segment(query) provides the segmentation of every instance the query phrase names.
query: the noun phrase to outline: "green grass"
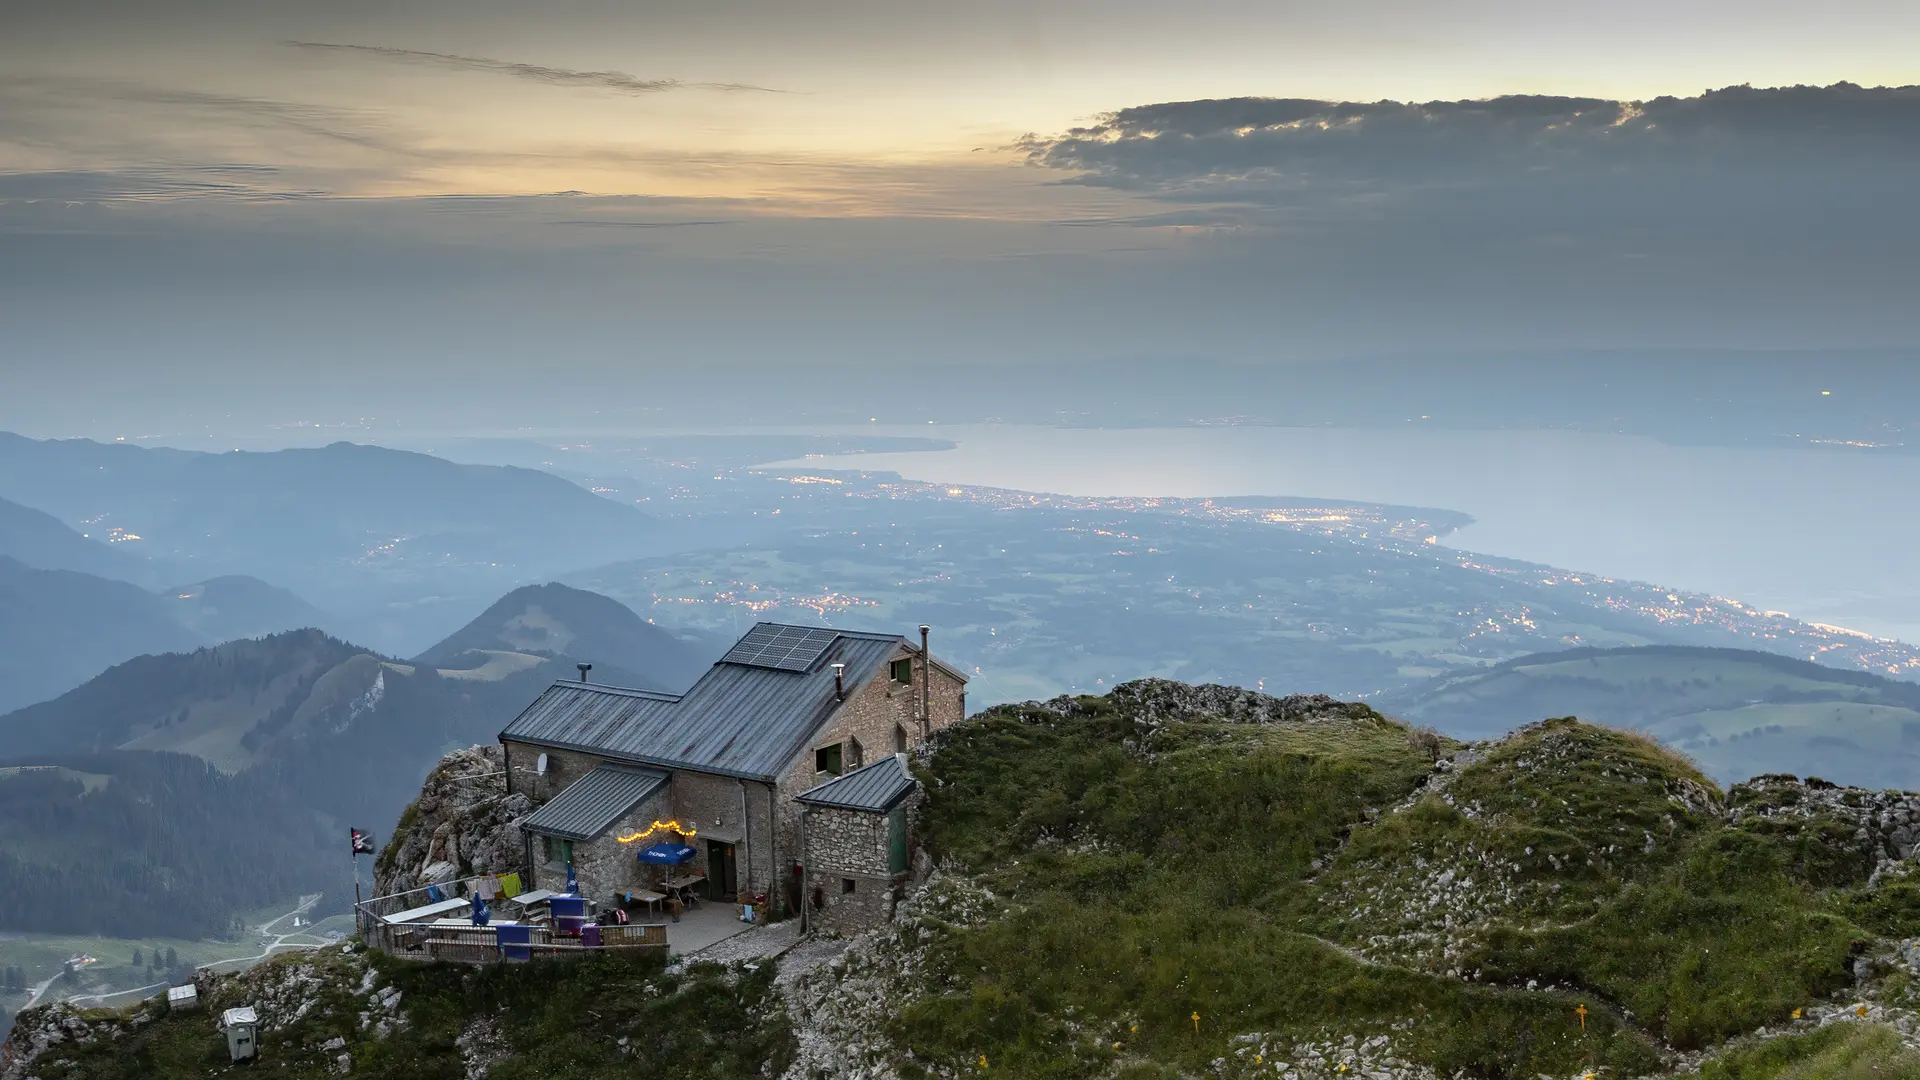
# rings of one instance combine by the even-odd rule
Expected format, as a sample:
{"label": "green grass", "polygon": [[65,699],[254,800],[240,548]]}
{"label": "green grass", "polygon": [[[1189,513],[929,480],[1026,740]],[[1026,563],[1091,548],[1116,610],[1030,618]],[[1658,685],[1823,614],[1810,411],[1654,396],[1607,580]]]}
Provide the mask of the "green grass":
{"label": "green grass", "polygon": [[[1688,1049],[1784,1020],[1795,1009],[1850,985],[1849,960],[1874,934],[1920,930],[1916,887],[1899,880],[1865,889],[1865,866],[1822,818],[1727,825],[1723,804],[1775,797],[1743,787],[1724,797],[1693,763],[1640,736],[1562,719],[1533,725],[1445,780],[1441,793],[1418,793],[1429,767],[1400,726],[1360,709],[1344,721],[1263,727],[1181,722],[1148,730],[1111,699],[1083,699],[1073,715],[997,708],[944,737],[931,768],[935,787],[924,819],[935,849],[977,871],[1006,907],[999,920],[939,933],[928,955],[934,991],[897,1018],[896,1037],[919,1058],[958,1067],[984,1054],[1014,1076],[1080,1076],[1138,1056],[1191,1071],[1227,1053],[1233,1034],[1259,1032],[1283,1045],[1335,1033],[1390,1035],[1396,1056],[1478,1076],[1560,1075],[1595,1067],[1630,1076],[1655,1067],[1653,1036]],[[1590,1006],[1584,1038],[1572,1009]]]}
{"label": "green grass", "polygon": [[1700,1080],[1887,1080],[1920,1076],[1920,1055],[1904,1048],[1897,1032],[1880,1024],[1841,1023],[1806,1034],[1791,1035],[1740,1046],[1705,1062],[1698,1073]]}
{"label": "green grass", "polygon": [[[383,1039],[361,1030],[357,1018],[365,1000],[355,996],[360,968],[335,948],[305,958],[276,961],[274,967],[315,962],[321,982],[313,1009],[286,1028],[261,1032],[260,1057],[249,1072],[301,1080],[329,1077],[333,1052],[320,1049],[329,1038],[343,1038],[355,1074],[394,1080],[465,1080],[460,1038],[476,1022],[492,1022],[500,1056],[488,1080],[593,1080],[664,1075],[711,1080],[777,1075],[790,1057],[791,1037],[772,990],[772,965],[735,977],[710,966],[671,976],[658,955],[609,954],[576,960],[478,968],[375,960],[383,983],[398,987],[409,1024]],[[227,982],[197,1011],[173,1014],[124,1030],[120,1038],[60,1048],[36,1065],[36,1072],[101,1080],[170,1080],[211,1075],[229,1067],[224,1037],[215,1030],[215,1018],[227,1007],[252,1002],[257,974]]]}
{"label": "green grass", "polygon": [[1078,1077],[1116,1067],[1197,1071],[1228,1052],[1233,1035],[1259,1032],[1281,1043],[1312,1041],[1328,1030],[1389,1035],[1400,1058],[1432,1062],[1442,1074],[1527,1077],[1591,1067],[1643,1073],[1658,1061],[1650,1042],[1603,1010],[1594,1010],[1583,1035],[1573,998],[1505,991],[1410,969],[1364,963],[1296,929],[1293,905],[1305,879],[1370,809],[1409,795],[1431,768],[1403,726],[1358,708],[1349,719],[1266,726],[1182,722],[1148,730],[1111,699],[1085,699],[1071,717],[1011,708],[993,710],[943,738],[931,768],[936,778],[924,820],[937,850],[978,870],[1006,905],[1000,919],[939,934],[927,954],[931,992],[897,1017],[894,1037],[917,1061],[962,1068],[986,1055],[996,1071],[1019,1077]]}

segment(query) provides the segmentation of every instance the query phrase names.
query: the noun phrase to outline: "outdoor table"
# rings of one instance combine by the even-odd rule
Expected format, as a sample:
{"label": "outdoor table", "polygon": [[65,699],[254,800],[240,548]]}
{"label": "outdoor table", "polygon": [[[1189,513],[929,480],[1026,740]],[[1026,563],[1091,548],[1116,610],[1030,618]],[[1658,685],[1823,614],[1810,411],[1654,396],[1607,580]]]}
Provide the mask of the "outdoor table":
{"label": "outdoor table", "polygon": [[666,893],[650,890],[628,890],[621,895],[627,903],[638,903],[647,905],[650,910],[658,914],[661,904],[666,898]]}
{"label": "outdoor table", "polygon": [[664,883],[666,890],[671,894],[681,895],[690,907],[697,902],[697,898],[692,891],[695,886],[706,881],[706,874],[690,874],[676,877],[668,877]]}
{"label": "outdoor table", "polygon": [[391,924],[400,924],[422,921],[470,907],[470,901],[463,899],[449,899],[385,916],[385,921]]}

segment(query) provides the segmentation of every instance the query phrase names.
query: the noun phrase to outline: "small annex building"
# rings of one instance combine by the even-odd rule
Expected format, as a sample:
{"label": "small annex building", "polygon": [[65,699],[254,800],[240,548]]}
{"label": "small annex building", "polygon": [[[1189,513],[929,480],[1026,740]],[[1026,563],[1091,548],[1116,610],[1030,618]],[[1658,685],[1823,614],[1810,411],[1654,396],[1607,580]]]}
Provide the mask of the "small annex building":
{"label": "small annex building", "polygon": [[921,791],[904,754],[889,756],[830,781],[799,796],[803,861],[802,889],[808,928],[834,933],[851,932],[888,922],[910,873],[910,849]]}
{"label": "small annex building", "polygon": [[[966,676],[928,653],[928,627],[922,626],[918,643],[901,635],[760,622],[682,695],[568,680],[555,682],[501,732],[508,789],[528,796],[537,806],[522,822],[530,888],[563,891],[571,869],[582,895],[604,907],[659,886],[664,873],[713,900],[771,903],[791,912],[807,896],[801,814],[818,823],[822,838],[860,836],[893,845],[892,815],[913,800],[898,790],[906,756],[933,734],[965,716]],[[833,865],[833,889],[855,882],[843,895],[879,897],[892,887],[892,849],[857,859],[843,838],[817,852]],[[649,862],[664,850],[683,861],[669,870]],[[902,813],[899,840],[904,858],[909,815]]]}

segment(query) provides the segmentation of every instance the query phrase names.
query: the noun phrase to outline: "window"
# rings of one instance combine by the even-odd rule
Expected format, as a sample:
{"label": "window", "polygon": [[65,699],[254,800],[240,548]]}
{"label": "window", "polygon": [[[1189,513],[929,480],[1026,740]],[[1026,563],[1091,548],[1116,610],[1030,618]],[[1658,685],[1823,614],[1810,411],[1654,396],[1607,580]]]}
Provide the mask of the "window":
{"label": "window", "polygon": [[894,728],[893,737],[894,749],[895,753],[905,753],[908,748],[908,733],[904,726],[896,724]]}
{"label": "window", "polygon": [[557,867],[563,867],[571,861],[573,856],[573,841],[544,835],[542,839],[546,865]]}
{"label": "window", "polygon": [[864,765],[864,750],[858,739],[850,739],[847,746],[845,766],[849,769],[856,769]]}
{"label": "window", "polygon": [[839,776],[843,770],[842,745],[838,743],[818,748],[815,752],[816,772]]}
{"label": "window", "polygon": [[892,682],[907,684],[912,683],[912,662],[910,658],[905,658],[892,661],[890,670]]}
{"label": "window", "polygon": [[842,894],[851,894],[855,892],[856,886],[855,879],[849,878],[842,878]]}

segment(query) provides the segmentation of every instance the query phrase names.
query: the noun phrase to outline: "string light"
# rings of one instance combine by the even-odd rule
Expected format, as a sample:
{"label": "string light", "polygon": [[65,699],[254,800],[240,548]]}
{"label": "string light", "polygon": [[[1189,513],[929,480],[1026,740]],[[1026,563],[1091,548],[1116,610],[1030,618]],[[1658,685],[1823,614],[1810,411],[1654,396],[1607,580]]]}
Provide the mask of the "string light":
{"label": "string light", "polygon": [[690,839],[698,835],[693,827],[684,827],[676,820],[664,822],[655,820],[649,828],[629,835],[616,837],[617,842],[623,844],[633,843],[651,836],[660,831],[670,831]]}

